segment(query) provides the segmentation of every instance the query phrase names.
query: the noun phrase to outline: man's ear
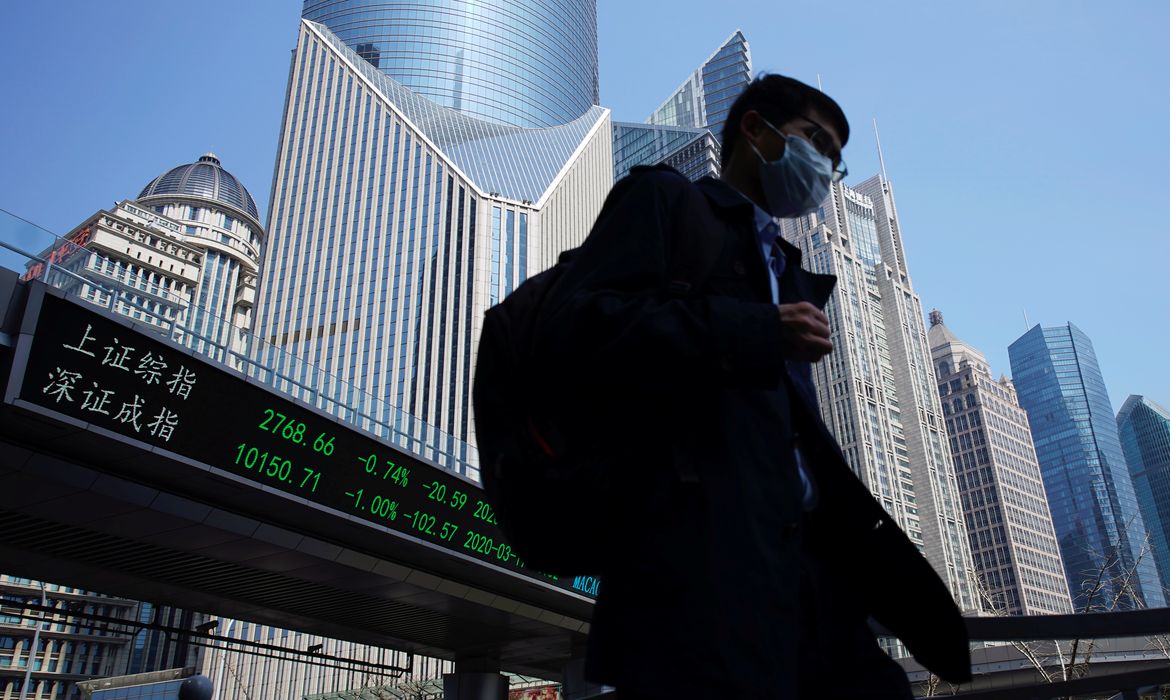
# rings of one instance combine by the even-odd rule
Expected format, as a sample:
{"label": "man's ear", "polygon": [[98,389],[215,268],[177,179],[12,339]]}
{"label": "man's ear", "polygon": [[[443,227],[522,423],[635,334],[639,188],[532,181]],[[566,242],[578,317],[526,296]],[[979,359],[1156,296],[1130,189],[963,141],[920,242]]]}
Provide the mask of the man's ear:
{"label": "man's ear", "polygon": [[757,139],[761,129],[764,128],[762,115],[756,110],[748,110],[742,116],[739,123],[739,131],[742,136],[753,142]]}

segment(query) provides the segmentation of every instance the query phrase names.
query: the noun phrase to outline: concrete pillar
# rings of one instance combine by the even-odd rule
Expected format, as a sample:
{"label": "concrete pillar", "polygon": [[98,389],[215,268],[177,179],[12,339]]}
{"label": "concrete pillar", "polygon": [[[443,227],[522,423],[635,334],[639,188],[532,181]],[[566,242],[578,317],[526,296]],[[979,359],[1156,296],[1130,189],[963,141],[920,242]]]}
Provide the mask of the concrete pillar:
{"label": "concrete pillar", "polygon": [[508,678],[502,674],[496,673],[457,672],[443,675],[444,699],[449,700],[507,700],[508,690]]}
{"label": "concrete pillar", "polygon": [[456,657],[454,673],[443,675],[444,696],[445,700],[507,700],[509,686],[507,677],[499,673],[499,660],[495,658],[479,657],[460,658]]}

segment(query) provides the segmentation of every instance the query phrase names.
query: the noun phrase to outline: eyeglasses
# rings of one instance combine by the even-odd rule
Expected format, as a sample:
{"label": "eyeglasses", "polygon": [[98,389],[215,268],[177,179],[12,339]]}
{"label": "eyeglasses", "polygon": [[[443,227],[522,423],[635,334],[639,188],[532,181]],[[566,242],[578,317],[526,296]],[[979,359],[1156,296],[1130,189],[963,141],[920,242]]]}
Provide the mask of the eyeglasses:
{"label": "eyeglasses", "polygon": [[814,121],[802,116],[801,118],[813,125],[813,130],[806,134],[807,138],[820,153],[831,160],[834,166],[832,176],[832,182],[840,182],[849,173],[845,163],[838,153],[836,157],[832,155],[835,150],[835,144],[832,137],[828,131]]}
{"label": "eyeglasses", "polygon": [[[812,130],[796,134],[810,142],[819,153],[829,159],[833,163],[832,182],[839,182],[847,176],[848,172],[846,165],[839,155],[834,156],[836,148],[833,138],[827,130],[816,122],[802,115],[798,117],[812,125]],[[780,135],[785,135],[781,131],[765,120],[765,123]]]}

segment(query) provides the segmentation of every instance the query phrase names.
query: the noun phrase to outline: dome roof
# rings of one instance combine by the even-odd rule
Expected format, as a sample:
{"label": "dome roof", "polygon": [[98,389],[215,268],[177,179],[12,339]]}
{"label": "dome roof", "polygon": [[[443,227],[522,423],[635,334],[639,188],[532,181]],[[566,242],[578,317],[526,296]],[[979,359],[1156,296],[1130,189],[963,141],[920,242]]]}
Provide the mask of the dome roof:
{"label": "dome roof", "polygon": [[927,333],[931,349],[947,344],[964,344],[943,322],[942,314],[936,310],[932,310],[930,314],[931,325]]}
{"label": "dome roof", "polygon": [[138,199],[157,196],[176,195],[194,197],[210,200],[224,204],[246,213],[259,222],[258,210],[252,196],[234,175],[222,168],[219,159],[212,153],[208,153],[199,158],[197,162],[176,167],[152,180],[138,195]]}

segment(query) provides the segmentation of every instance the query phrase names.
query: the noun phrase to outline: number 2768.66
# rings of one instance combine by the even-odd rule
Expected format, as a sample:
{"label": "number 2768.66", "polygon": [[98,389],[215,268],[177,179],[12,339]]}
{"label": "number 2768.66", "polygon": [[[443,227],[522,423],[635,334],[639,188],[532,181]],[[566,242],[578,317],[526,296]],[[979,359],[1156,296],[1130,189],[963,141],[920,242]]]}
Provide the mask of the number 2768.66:
{"label": "number 2768.66", "polygon": [[[284,414],[270,409],[264,409],[265,418],[257,425],[261,429],[276,434],[285,439],[298,444],[305,443],[306,424],[292,419]],[[330,436],[325,433],[320,433],[312,443],[313,450],[326,456],[331,455],[334,451],[334,436]]]}

